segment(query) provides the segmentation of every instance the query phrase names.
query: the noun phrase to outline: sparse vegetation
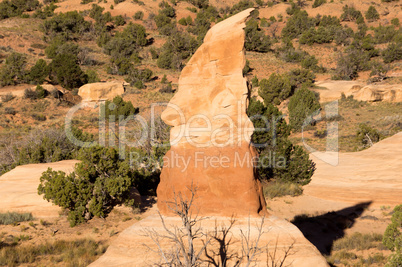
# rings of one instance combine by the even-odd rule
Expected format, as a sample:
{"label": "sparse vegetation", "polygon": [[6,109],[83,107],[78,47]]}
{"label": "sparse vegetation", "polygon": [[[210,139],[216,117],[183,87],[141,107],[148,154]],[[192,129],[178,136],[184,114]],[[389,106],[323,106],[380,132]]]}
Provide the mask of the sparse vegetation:
{"label": "sparse vegetation", "polygon": [[356,133],[356,138],[358,143],[364,148],[370,147],[371,146],[375,143],[381,140],[382,136],[378,130],[372,128],[366,124],[360,124],[358,129]]}
{"label": "sparse vegetation", "polygon": [[25,245],[24,244],[17,246],[6,246],[0,249],[0,265],[13,266],[24,264],[32,264],[37,260],[44,257],[52,257],[56,263],[62,261],[73,266],[86,266],[92,262],[106,251],[107,246],[99,242],[89,239],[78,239],[80,240],[70,241],[60,240],[52,242],[47,242],[43,244]]}
{"label": "sparse vegetation", "polygon": [[297,196],[302,194],[303,190],[301,186],[293,183],[279,182],[271,181],[273,182],[269,182],[264,185],[264,196],[267,198],[272,199],[277,197],[288,196]]}
{"label": "sparse vegetation", "polygon": [[338,251],[344,249],[349,251],[354,249],[359,251],[362,250],[367,250],[371,248],[381,248],[382,244],[381,243],[383,236],[380,234],[373,233],[371,234],[366,234],[358,233],[358,232],[348,236],[344,237],[335,241],[333,245],[333,249]]}
{"label": "sparse vegetation", "polygon": [[[22,213],[12,212],[8,212],[6,213],[0,213],[0,225],[9,225],[18,223],[22,222],[31,221],[34,219],[31,213]],[[1,249],[1,245],[0,247]]]}

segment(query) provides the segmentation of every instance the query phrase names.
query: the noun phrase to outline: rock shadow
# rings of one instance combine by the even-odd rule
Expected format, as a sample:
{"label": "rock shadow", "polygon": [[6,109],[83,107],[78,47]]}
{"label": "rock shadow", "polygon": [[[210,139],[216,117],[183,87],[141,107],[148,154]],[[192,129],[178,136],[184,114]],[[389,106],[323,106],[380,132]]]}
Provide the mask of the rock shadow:
{"label": "rock shadow", "polygon": [[343,237],[346,229],[352,227],[357,218],[361,216],[365,209],[369,207],[372,202],[363,202],[353,206],[337,211],[329,212],[318,216],[298,215],[291,221],[304,235],[323,255],[330,255],[334,241]]}

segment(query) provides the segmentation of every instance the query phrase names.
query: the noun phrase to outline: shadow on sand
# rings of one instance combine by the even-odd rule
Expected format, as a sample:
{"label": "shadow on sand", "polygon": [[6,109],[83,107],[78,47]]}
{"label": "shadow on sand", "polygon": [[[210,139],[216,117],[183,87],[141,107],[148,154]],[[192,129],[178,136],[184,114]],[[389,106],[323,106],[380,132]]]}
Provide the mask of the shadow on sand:
{"label": "shadow on sand", "polygon": [[321,215],[315,216],[300,215],[295,217],[291,222],[300,229],[300,230],[309,241],[324,255],[330,255],[334,241],[341,238],[345,235],[345,229],[350,228],[354,224],[356,219],[361,216],[363,212],[372,202],[369,202],[364,202],[338,211],[330,212]]}

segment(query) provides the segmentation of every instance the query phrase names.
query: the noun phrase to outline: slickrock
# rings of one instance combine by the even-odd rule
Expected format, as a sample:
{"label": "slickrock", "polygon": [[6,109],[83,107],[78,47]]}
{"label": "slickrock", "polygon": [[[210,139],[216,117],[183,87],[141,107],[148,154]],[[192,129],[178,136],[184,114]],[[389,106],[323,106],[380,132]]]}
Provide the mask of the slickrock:
{"label": "slickrock", "polygon": [[171,148],[164,158],[164,165],[161,176],[161,181],[157,189],[158,201],[158,208],[162,214],[170,214],[169,203],[179,194],[189,196],[191,188],[197,188],[194,206],[200,214],[228,216],[236,215],[243,216],[265,214],[266,210],[261,185],[255,176],[253,161],[256,154],[254,149],[250,145],[250,138],[254,130],[253,126],[246,113],[248,101],[248,89],[246,80],[243,76],[242,71],[245,64],[245,53],[244,46],[245,34],[244,29],[246,21],[253,9],[248,9],[229,18],[217,24],[208,31],[201,47],[197,50],[181,73],[178,91],[162,114],[162,118],[167,124],[172,126],[170,140]]}
{"label": "slickrock", "polygon": [[124,88],[123,83],[119,82],[100,82],[96,83],[92,83],[86,84],[79,88],[78,94],[82,99],[83,102],[96,102],[108,100],[112,100],[114,97],[122,95],[125,91]]}
{"label": "slickrock", "polygon": [[[272,257],[278,262],[286,258],[283,266],[306,267],[315,267],[328,266],[326,260],[319,252],[302,234],[294,225],[286,221],[270,215],[264,222],[263,227],[263,232],[258,243],[261,253],[255,256],[255,261],[253,266],[267,266],[267,260],[268,254],[274,255],[276,248],[276,255]],[[121,233],[119,237],[111,244],[105,254],[89,266],[93,267],[100,266],[136,266],[140,267],[157,265],[162,259],[158,252],[158,246],[150,237],[148,233],[152,231],[157,233],[162,236],[167,234],[158,215],[151,215],[135,224]],[[257,225],[261,225],[261,218],[246,218],[236,220],[227,237],[226,241],[227,249],[220,250],[217,240],[212,240],[207,249],[207,254],[219,263],[219,255],[225,256],[221,252],[225,252],[228,258],[227,266],[237,266],[236,262],[242,255],[242,243],[241,230],[247,237],[250,232],[249,241],[255,243],[259,235]],[[202,232],[215,236],[216,229],[218,233],[217,237],[222,238],[220,230],[223,228],[228,228],[230,223],[230,218],[220,217],[211,217],[206,220],[201,220]],[[164,217],[165,224],[170,231],[177,227],[181,228],[181,219],[177,217]],[[159,237],[159,243],[164,252],[168,255],[175,245],[168,240]],[[204,238],[195,240],[195,250],[199,251],[202,246]],[[203,252],[201,258],[203,262],[200,266],[208,266],[208,258]],[[284,252],[289,249],[289,255],[285,258]],[[240,266],[245,266],[246,261],[243,260]]]}
{"label": "slickrock", "polygon": [[389,205],[394,206],[402,203],[402,178],[401,174],[402,166],[402,132],[399,133],[375,144],[370,148],[359,152],[343,153],[339,153],[339,165],[333,166],[315,157],[319,154],[312,153],[311,157],[316,164],[317,169],[314,174],[310,183],[304,189],[304,194],[323,199],[337,201],[356,203],[357,202],[371,201],[375,204],[380,205]]}
{"label": "slickrock", "polygon": [[37,189],[40,182],[40,178],[43,172],[50,168],[57,171],[63,171],[67,173],[71,172],[78,161],[76,160],[67,160],[53,163],[32,164],[20,166],[0,176],[0,193],[1,199],[0,212],[14,211],[15,212],[31,212],[36,217],[58,217],[61,210],[62,209],[43,199],[43,196],[38,195]]}

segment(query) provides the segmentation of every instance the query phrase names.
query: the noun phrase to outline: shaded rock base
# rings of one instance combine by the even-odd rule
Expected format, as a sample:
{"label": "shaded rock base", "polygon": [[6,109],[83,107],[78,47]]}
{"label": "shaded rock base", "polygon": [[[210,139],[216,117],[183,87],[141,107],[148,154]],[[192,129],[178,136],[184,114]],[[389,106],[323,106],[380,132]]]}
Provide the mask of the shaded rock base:
{"label": "shaded rock base", "polygon": [[[294,225],[286,221],[273,216],[270,216],[264,219],[263,229],[263,233],[260,237],[258,245],[261,249],[261,253],[255,257],[256,266],[272,266],[272,256],[270,259],[269,254],[273,255],[277,251],[274,257],[277,262],[283,260],[286,250],[290,251],[283,266],[312,267],[328,266],[327,262],[319,252],[303,235]],[[150,266],[162,263],[161,258],[157,251],[158,247],[146,232],[153,231],[165,236],[166,232],[163,226],[161,219],[158,215],[152,215],[135,224],[121,233],[119,237],[114,241],[103,256],[89,266]],[[228,234],[224,243],[230,244],[224,248],[220,245],[218,240],[222,238],[221,230],[229,228],[231,218],[227,217],[211,217],[201,221],[200,224],[203,232],[219,238],[217,239],[212,239],[208,246],[207,255],[204,251],[201,256],[204,261],[200,266],[216,266],[211,261],[219,262],[219,258],[223,253],[232,258],[227,262],[227,266],[235,266],[240,260],[240,267],[246,264],[245,260],[241,261],[242,251],[242,239],[241,230],[246,236],[249,234],[249,242],[255,242],[260,234],[256,225],[261,225],[261,218],[250,218],[236,219]],[[177,217],[163,217],[166,225],[170,230],[181,226],[181,220]],[[174,244],[168,240],[161,237],[159,243],[164,251],[168,253],[174,248]],[[205,238],[196,241],[195,248],[197,252],[202,248]]]}

